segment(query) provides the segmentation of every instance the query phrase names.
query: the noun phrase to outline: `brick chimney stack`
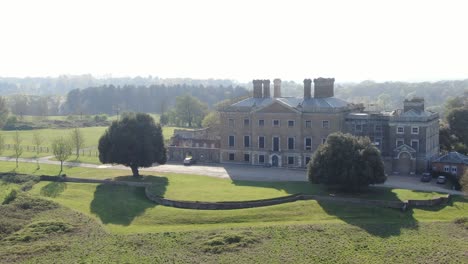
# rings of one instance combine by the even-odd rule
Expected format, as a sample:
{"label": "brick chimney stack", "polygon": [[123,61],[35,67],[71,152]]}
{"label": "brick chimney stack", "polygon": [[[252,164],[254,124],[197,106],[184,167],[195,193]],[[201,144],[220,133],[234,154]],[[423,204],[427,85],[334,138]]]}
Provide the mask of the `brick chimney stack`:
{"label": "brick chimney stack", "polygon": [[333,78],[323,78],[319,77],[321,78],[314,79],[314,98],[322,98],[333,97],[334,95],[334,83],[335,79]]}
{"label": "brick chimney stack", "polygon": [[281,97],[281,79],[274,79],[273,84],[274,82],[274,97],[277,98]]}
{"label": "brick chimney stack", "polygon": [[256,98],[262,98],[262,85],[263,81],[261,80],[253,80],[253,97]]}
{"label": "brick chimney stack", "polygon": [[312,86],[311,88],[312,80],[310,79],[304,79],[304,99],[309,99],[311,98],[311,94]]}
{"label": "brick chimney stack", "polygon": [[263,97],[266,98],[270,98],[270,80],[263,80]]}

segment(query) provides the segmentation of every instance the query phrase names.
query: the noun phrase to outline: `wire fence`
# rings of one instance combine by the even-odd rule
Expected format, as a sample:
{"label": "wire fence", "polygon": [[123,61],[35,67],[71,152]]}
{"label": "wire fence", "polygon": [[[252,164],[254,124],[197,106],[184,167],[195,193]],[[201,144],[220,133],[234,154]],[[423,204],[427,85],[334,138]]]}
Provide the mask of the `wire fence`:
{"label": "wire fence", "polygon": [[[23,151],[29,152],[40,153],[52,153],[52,148],[48,146],[36,146],[24,145],[20,145]],[[83,156],[94,157],[98,157],[99,153],[97,149],[93,148],[88,148],[84,149],[80,149],[80,155]],[[4,144],[4,150],[14,150],[14,144]],[[72,153],[76,153],[75,149]]]}

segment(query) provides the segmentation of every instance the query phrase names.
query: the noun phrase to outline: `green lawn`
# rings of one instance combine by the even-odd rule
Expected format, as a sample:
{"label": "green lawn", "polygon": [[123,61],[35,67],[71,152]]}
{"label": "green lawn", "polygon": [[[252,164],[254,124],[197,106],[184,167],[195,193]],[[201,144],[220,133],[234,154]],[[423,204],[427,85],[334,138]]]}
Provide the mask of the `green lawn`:
{"label": "green lawn", "polygon": [[[312,201],[302,201],[274,206],[251,209],[216,211],[202,211],[171,208],[157,205],[146,199],[143,188],[92,184],[63,183],[59,186],[49,182],[42,182],[35,185],[31,193],[57,202],[65,206],[81,212],[102,222],[106,228],[114,232],[124,233],[170,231],[245,226],[259,226],[296,223],[345,222],[375,222],[398,223],[402,221],[448,221],[460,216],[468,216],[468,205],[464,199],[458,197],[452,205],[434,210],[416,209],[403,213],[396,210],[381,208],[370,208]],[[300,192],[326,194],[326,190],[319,186],[294,182],[252,182],[246,181],[234,182],[230,180],[199,176],[175,174],[165,174],[157,176],[150,175],[143,179],[155,182],[154,192],[170,199],[209,201],[246,200],[269,198]],[[65,168],[65,173],[71,177],[96,178],[115,178],[119,180],[133,180],[129,171],[80,168]],[[381,188],[369,194],[369,198],[393,199],[421,198],[430,197],[437,194],[405,190]],[[40,170],[36,170],[35,164],[21,163],[16,172],[54,175],[58,173],[58,166],[42,165]],[[0,162],[0,171],[12,171],[15,166],[10,162]],[[44,196],[43,188],[47,190],[58,188],[58,194],[51,197]]]}
{"label": "green lawn", "polygon": [[[20,197],[9,206],[0,206],[0,262],[71,263],[266,263],[453,263],[464,263],[467,258],[468,238],[468,227],[460,218],[468,218],[468,199],[461,197],[454,197],[450,205],[427,209],[413,209],[403,212],[393,209],[359,206],[328,202],[304,201],[252,209],[209,211],[180,209],[156,205],[146,199],[143,188],[94,184],[39,182],[27,193],[34,199],[43,199],[59,203],[58,208],[39,201],[29,202]],[[229,180],[189,175],[164,174],[145,178],[158,184],[154,191],[159,194],[181,199],[218,200],[263,198],[297,192],[324,193],[322,188],[304,183],[233,182]],[[130,171],[104,170],[81,168],[66,168],[67,175],[76,177],[129,179]],[[434,194],[402,190],[384,189],[367,194],[368,199],[379,195],[385,199],[397,199],[405,197],[427,197]],[[57,166],[41,165],[41,169],[36,171],[35,164],[21,163],[16,172],[40,174],[57,174]],[[0,172],[13,171],[14,163],[0,161]],[[4,184],[0,182],[0,195],[20,185]]]}

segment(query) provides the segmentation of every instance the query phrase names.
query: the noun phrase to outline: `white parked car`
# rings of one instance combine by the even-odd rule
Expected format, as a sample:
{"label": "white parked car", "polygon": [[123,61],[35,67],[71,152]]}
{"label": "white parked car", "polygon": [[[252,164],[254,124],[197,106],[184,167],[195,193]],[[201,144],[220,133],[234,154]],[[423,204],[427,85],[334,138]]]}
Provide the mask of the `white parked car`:
{"label": "white parked car", "polygon": [[438,184],[445,184],[447,180],[445,176],[438,176],[437,181]]}

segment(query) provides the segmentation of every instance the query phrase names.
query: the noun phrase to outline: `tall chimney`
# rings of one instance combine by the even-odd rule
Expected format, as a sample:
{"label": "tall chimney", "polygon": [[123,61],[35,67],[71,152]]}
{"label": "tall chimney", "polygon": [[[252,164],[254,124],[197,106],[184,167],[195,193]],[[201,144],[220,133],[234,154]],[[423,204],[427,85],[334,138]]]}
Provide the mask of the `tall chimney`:
{"label": "tall chimney", "polygon": [[424,98],[420,97],[415,97],[411,99],[405,99],[404,102],[404,112],[411,111],[409,110],[414,110],[417,112],[424,112]]}
{"label": "tall chimney", "polygon": [[270,80],[263,80],[263,97],[266,98],[270,98]]}
{"label": "tall chimney", "polygon": [[274,82],[274,97],[276,98],[281,97],[281,79],[274,79],[273,84]]}
{"label": "tall chimney", "polygon": [[304,79],[304,99],[310,99],[311,97],[311,90],[312,90],[311,86],[312,80],[310,79]]}
{"label": "tall chimney", "polygon": [[256,98],[262,98],[262,80],[253,80],[253,97]]}
{"label": "tall chimney", "polygon": [[333,97],[334,95],[334,83],[335,79],[333,78],[323,78],[319,77],[321,78],[314,79],[314,98],[322,98]]}

